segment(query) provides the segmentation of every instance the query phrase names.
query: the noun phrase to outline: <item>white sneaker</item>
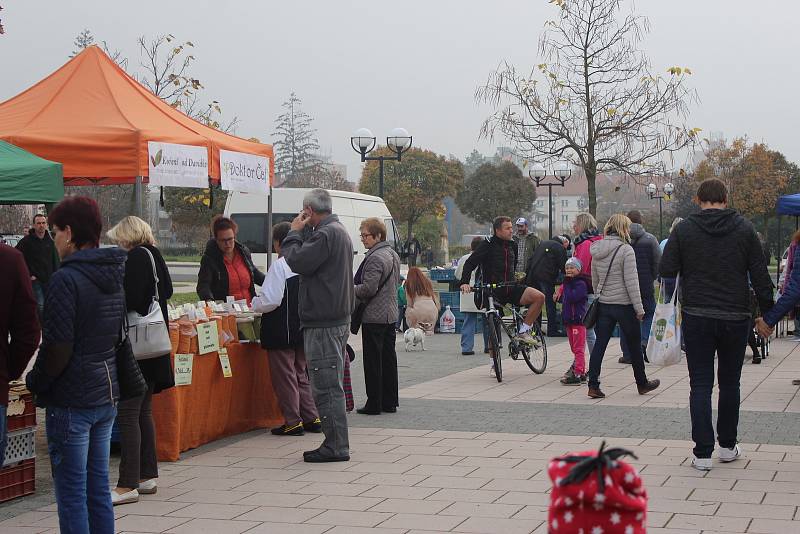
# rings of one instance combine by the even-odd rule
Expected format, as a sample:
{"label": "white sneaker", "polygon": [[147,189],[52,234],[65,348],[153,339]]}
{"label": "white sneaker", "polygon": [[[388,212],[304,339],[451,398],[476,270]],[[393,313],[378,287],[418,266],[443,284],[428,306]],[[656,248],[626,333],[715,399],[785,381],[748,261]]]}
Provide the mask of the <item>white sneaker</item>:
{"label": "white sneaker", "polygon": [[138,490],[134,489],[130,491],[120,494],[113,489],[111,490],[112,504],[113,506],[119,505],[138,502],[139,500],[139,494]]}
{"label": "white sneaker", "polygon": [[496,378],[496,373],[493,362],[491,365],[490,363],[490,373],[489,371],[490,377]]}
{"label": "white sneaker", "polygon": [[138,491],[140,495],[148,495],[157,493],[157,479],[149,479],[139,483]]}
{"label": "white sneaker", "polygon": [[732,448],[726,448],[720,447],[718,454],[719,460],[724,463],[732,462],[738,459],[742,456],[742,451],[739,445],[737,444]]}
{"label": "white sneaker", "polygon": [[698,470],[703,471],[710,471],[712,468],[712,458],[701,458],[693,457],[692,462],[692,467]]}

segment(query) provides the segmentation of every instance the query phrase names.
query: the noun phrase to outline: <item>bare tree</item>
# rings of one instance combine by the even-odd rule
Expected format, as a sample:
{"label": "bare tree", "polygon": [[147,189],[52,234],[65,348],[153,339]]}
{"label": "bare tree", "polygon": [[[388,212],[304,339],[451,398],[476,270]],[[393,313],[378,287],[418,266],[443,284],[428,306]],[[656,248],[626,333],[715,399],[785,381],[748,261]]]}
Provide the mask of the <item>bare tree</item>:
{"label": "bare tree", "polygon": [[137,80],[154,94],[174,107],[179,108],[185,108],[197,91],[203,88],[199,80],[189,74],[191,65],[196,58],[191,54],[184,53],[187,49],[195,47],[191,41],[173,45],[175,37],[171,34],[157,36],[148,43],[143,35],[138,40],[140,51],[144,56],[140,64],[146,73]]}
{"label": "bare tree", "polygon": [[348,191],[354,191],[354,184],[346,179],[341,172],[332,165],[323,163],[318,161],[313,164],[303,171],[287,180],[283,185],[286,187],[307,188],[321,188],[333,190]]}
{"label": "bare tree", "polygon": [[503,62],[476,93],[477,100],[489,103],[495,109],[481,127],[481,136],[491,138],[497,133],[509,138],[522,156],[547,164],[556,160],[567,161],[582,168],[587,176],[590,211],[595,215],[597,206],[595,182],[598,172],[617,170],[634,177],[663,171],[662,158],[681,150],[696,137],[700,129],[690,129],[681,123],[687,118],[689,102],[695,99],[695,94],[685,83],[690,70],[678,67],[669,68],[666,77],[653,75],[648,58],[637,47],[650,28],[646,18],[632,14],[619,18],[621,0],[551,0],[559,9],[558,19],[547,22],[539,41],[539,52],[542,62],[527,75],[520,74],[510,63]]}

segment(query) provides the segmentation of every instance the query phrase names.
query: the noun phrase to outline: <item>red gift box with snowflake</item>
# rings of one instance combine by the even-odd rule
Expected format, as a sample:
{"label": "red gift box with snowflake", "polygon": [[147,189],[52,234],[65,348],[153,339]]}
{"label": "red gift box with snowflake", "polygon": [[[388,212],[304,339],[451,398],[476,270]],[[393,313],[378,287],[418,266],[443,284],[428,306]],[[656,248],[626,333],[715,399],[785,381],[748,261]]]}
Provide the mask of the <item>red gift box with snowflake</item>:
{"label": "red gift box with snowflake", "polygon": [[636,457],[632,452],[619,448],[605,449],[604,441],[599,450],[573,453],[551,460],[548,466],[548,473],[553,483],[548,518],[548,532],[552,534],[646,534],[647,494],[637,470],[619,459],[624,456]]}

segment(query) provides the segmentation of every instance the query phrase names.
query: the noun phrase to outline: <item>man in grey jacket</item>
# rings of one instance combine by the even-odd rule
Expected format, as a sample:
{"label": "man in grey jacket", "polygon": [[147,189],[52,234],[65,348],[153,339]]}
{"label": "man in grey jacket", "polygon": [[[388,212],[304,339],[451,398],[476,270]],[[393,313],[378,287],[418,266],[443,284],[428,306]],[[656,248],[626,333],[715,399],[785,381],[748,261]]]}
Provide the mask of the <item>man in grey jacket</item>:
{"label": "man in grey jacket", "polygon": [[314,189],[306,194],[303,200],[303,211],[291,222],[291,229],[281,246],[285,260],[292,271],[300,275],[299,312],[313,395],[320,416],[325,439],[318,449],[304,452],[304,462],[318,462],[349,461],[349,442],[343,381],[344,365],[350,318],[354,308],[354,288],[352,276],[353,246],[347,231],[332,212],[331,196],[325,189]]}

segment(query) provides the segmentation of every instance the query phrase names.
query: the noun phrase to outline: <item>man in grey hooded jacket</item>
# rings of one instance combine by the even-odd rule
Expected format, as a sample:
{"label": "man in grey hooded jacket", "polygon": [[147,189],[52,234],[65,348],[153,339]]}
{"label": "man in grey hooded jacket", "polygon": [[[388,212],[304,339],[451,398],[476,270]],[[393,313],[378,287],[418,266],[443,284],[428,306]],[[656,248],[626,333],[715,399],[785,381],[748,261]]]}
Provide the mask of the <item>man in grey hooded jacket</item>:
{"label": "man in grey hooded jacket", "polygon": [[[641,323],[641,341],[645,361],[648,361],[645,349],[647,345],[655,310],[656,302],[654,291],[654,283],[658,275],[659,264],[661,259],[661,248],[656,237],[644,229],[642,215],[638,210],[632,210],[627,215],[632,223],[630,230],[631,242],[636,258],[640,294],[645,313],[644,317]],[[618,363],[631,364],[630,352],[623,336],[620,341],[623,353]]]}
{"label": "man in grey hooded jacket", "polygon": [[303,198],[303,211],[291,222],[291,230],[281,245],[283,256],[292,271],[300,275],[299,312],[313,396],[320,416],[325,440],[318,449],[304,452],[304,461],[318,463],[350,460],[343,377],[350,318],[354,308],[354,287],[352,275],[353,246],[347,231],[332,212],[332,201],[329,193],[323,189],[313,189]]}

